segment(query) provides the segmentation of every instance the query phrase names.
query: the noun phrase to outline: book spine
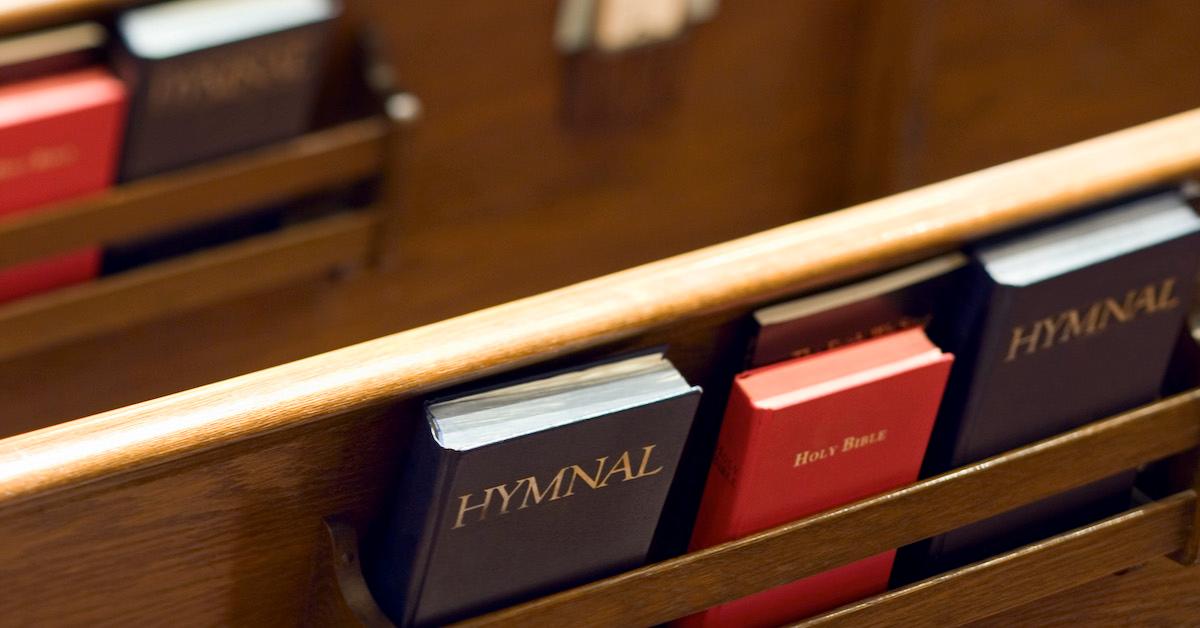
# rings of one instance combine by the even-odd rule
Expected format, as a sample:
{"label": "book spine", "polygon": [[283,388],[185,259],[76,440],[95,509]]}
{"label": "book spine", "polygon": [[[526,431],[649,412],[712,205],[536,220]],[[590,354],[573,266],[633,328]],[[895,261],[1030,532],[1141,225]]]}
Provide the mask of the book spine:
{"label": "book spine", "polygon": [[957,331],[958,336],[948,340],[947,345],[956,357],[956,367],[952,373],[945,400],[942,405],[922,472],[922,478],[936,475],[973,461],[964,456],[973,440],[976,422],[971,419],[979,414],[983,399],[980,386],[973,385],[973,381],[988,381],[997,359],[993,350],[1006,330],[1008,317],[1003,314],[1010,310],[1016,296],[1014,288],[995,284],[981,272],[980,281],[989,284],[987,288],[975,290],[962,313],[963,322]]}
{"label": "book spine", "polygon": [[[689,552],[714,546],[735,539],[736,515],[741,509],[737,503],[746,493],[739,488],[746,482],[747,460],[754,450],[756,427],[761,417],[744,390],[735,380],[730,396],[693,531]],[[717,606],[681,619],[673,624],[682,628],[696,628],[719,625],[723,606]]]}
{"label": "book spine", "polygon": [[433,499],[429,501],[429,509],[421,519],[421,535],[417,543],[418,551],[411,567],[411,575],[405,595],[406,600],[404,625],[415,624],[419,613],[422,592],[425,587],[425,580],[430,568],[436,540],[448,499],[449,479],[453,474],[453,469],[458,459],[459,453],[443,450],[437,466],[436,479],[432,484]]}
{"label": "book spine", "polygon": [[732,540],[730,530],[734,528],[732,519],[738,510],[736,502],[739,498],[739,486],[744,480],[745,461],[752,451],[757,414],[753,405],[742,388],[735,382],[730,397],[709,471],[689,550],[699,550]]}
{"label": "book spine", "polygon": [[374,559],[367,565],[368,583],[380,605],[398,625],[410,625],[416,614],[421,588],[433,549],[434,532],[444,505],[447,482],[456,456],[437,445],[427,425],[421,424],[411,446],[411,453],[393,503],[390,524],[381,531],[373,543],[375,551],[368,553]]}

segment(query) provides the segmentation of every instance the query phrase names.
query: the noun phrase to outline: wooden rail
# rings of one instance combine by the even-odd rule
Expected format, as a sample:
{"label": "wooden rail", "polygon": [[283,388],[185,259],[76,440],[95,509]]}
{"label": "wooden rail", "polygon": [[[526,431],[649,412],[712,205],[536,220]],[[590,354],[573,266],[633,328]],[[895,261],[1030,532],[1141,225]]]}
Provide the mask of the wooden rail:
{"label": "wooden rail", "polygon": [[104,332],[306,278],[317,277],[339,267],[360,267],[367,262],[376,217],[349,215],[330,218],[237,242],[216,250],[194,254],[22,300],[0,308],[0,359],[54,344]]}
{"label": "wooden rail", "polygon": [[[1183,175],[1200,166],[1200,110],[1195,110],[1038,155],[515,302],[248,375],[0,442],[0,496],[8,503],[166,461],[277,430],[298,427],[326,417],[552,357],[737,305],[760,301],[886,267],[961,245],[966,241],[1137,188]],[[279,412],[280,400],[286,400],[289,412]]]}
{"label": "wooden rail", "polygon": [[880,595],[798,624],[802,628],[853,627],[885,627],[916,624],[946,626],[965,624],[1150,561],[1178,550],[1187,542],[1191,518],[1198,505],[1194,491],[1185,492],[1135,509],[1104,521],[893,591]]}
{"label": "wooden rail", "polygon": [[0,5],[0,36],[51,26],[69,21],[94,18],[124,7],[144,2],[146,0],[4,0]]}
{"label": "wooden rail", "polygon": [[[254,625],[307,616],[324,519],[338,514],[359,528],[377,516],[422,392],[619,341],[652,342],[666,334],[690,370],[721,365],[716,347],[746,309],[785,295],[912,260],[1006,228],[1186,174],[1200,165],[1200,111],[1194,111],[1047,153],[527,299],[204,387],[0,441],[0,616],[16,624],[90,623],[119,616],[128,623],[155,623],[170,615],[186,616],[197,623]],[[502,612],[541,617],[623,617],[606,604],[624,604],[629,618],[655,622],[778,584],[1023,503],[1104,474],[1196,445],[1195,394],[1173,399],[915,486],[741,540]],[[1162,540],[1157,523],[1129,523]],[[706,385],[728,385],[709,367]],[[1145,521],[1162,522],[1166,511],[1148,510]],[[872,535],[853,534],[853,526],[870,527]],[[340,236],[366,233],[351,227]]]}

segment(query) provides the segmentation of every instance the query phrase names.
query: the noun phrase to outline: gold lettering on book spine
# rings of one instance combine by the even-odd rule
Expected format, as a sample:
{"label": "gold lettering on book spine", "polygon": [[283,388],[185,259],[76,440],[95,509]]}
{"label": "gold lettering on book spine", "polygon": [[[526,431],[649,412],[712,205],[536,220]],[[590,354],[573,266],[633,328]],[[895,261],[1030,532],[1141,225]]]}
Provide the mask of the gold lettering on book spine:
{"label": "gold lettering on book spine", "polygon": [[316,42],[311,32],[300,32],[205,53],[193,59],[186,58],[165,63],[151,72],[148,87],[148,102],[153,110],[203,107],[227,103],[254,93],[304,81],[316,70],[312,67]]}
{"label": "gold lettering on book spine", "polygon": [[868,328],[855,331],[845,335],[826,339],[823,343],[800,347],[790,352],[791,357],[802,357],[821,351],[831,350],[846,345],[892,333],[901,330],[917,327],[924,327],[932,320],[931,314],[918,317],[908,316],[901,316],[893,320],[881,322]]}
{"label": "gold lettering on book spine", "polygon": [[65,168],[73,165],[79,161],[81,154],[79,147],[73,144],[39,146],[24,153],[11,156],[0,156],[0,182],[19,177]]}
{"label": "gold lettering on book spine", "polygon": [[[535,476],[521,478],[511,483],[505,483],[487,488],[477,498],[475,492],[458,496],[457,514],[452,529],[459,529],[469,524],[508,514],[514,510],[521,510],[550,501],[554,501],[575,495],[576,479],[581,480],[581,485],[593,490],[603,489],[618,482],[627,482],[660,474],[664,469],[663,465],[653,465],[651,459],[656,445],[643,446],[636,454],[626,450],[612,462],[608,456],[597,458],[594,472],[577,465],[572,465],[561,468],[549,479],[541,481]],[[633,462],[636,456],[641,456],[635,472]],[[564,482],[567,486],[566,492],[561,492]]]}
{"label": "gold lettering on book spine", "polygon": [[1005,362],[1011,362],[1022,356],[1030,355],[1079,338],[1099,334],[1111,327],[1133,321],[1140,317],[1174,309],[1180,305],[1180,301],[1174,291],[1177,280],[1172,276],[1161,281],[1127,291],[1123,298],[1109,297],[1095,302],[1085,307],[1069,309],[1026,325],[1018,325],[1012,329],[1009,346]]}

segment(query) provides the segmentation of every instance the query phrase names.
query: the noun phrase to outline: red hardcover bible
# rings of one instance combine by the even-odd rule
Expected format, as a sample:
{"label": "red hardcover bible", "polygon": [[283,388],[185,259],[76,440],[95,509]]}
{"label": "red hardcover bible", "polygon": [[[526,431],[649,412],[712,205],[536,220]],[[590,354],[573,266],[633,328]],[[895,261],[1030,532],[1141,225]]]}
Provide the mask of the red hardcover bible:
{"label": "red hardcover bible", "polygon": [[[123,126],[126,97],[123,84],[102,68],[91,68],[0,86],[0,220],[19,213],[37,211],[52,203],[92,193],[108,187],[114,179],[117,155]],[[0,269],[0,302],[87,280],[98,274],[99,250],[93,247],[17,266]]]}
{"label": "red hardcover bible", "polygon": [[[917,477],[953,358],[933,345],[920,327],[745,372],[735,379],[691,543],[693,550],[713,546],[912,483]],[[686,626],[772,626],[818,613],[886,590],[895,550],[714,608],[682,620]]]}

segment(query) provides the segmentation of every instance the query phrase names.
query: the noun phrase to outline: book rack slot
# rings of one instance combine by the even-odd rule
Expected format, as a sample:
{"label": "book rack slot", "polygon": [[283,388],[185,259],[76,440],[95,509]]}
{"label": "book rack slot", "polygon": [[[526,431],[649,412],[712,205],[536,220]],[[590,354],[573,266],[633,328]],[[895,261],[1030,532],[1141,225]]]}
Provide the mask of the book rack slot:
{"label": "book rack slot", "polygon": [[302,196],[359,181],[380,174],[385,164],[386,122],[382,119],[367,119],[315,132],[284,143],[193,168],[127,184],[91,198],[63,203],[44,211],[0,219],[0,267],[103,242],[119,241]]}
{"label": "book rack slot", "polygon": [[[461,623],[465,626],[560,625],[588,616],[599,625],[653,625],[906,545],[1200,445],[1200,390],[1159,402],[892,492],[712,548],[690,554]],[[997,596],[985,587],[970,590],[987,591],[988,599],[962,600],[962,606],[983,617],[1038,596],[1186,548],[1195,506],[1195,492],[1187,491],[1094,525],[955,572],[950,572],[812,621],[814,625],[858,625],[868,617],[881,617],[877,625],[895,625],[927,608],[927,602],[959,587],[962,581],[991,584],[1023,566],[1037,565],[1039,573],[1048,574],[1051,566],[1063,570],[1063,577],[1047,575],[1053,582],[1029,583],[1028,589]],[[947,612],[941,623],[965,623],[971,615]],[[1112,550],[1098,552],[1098,542]]]}
{"label": "book rack slot", "polygon": [[376,220],[370,216],[348,215],[287,228],[282,231],[250,238],[212,250],[170,260],[20,301],[0,309],[0,360],[45,346],[111,330],[262,290],[291,281],[324,275],[336,269],[348,269],[364,265],[371,252],[371,237]]}
{"label": "book rack slot", "polygon": [[1187,491],[1134,509],[1103,521],[849,606],[799,623],[796,627],[869,626],[891,626],[923,622],[949,626],[961,625],[1147,562],[1170,553],[1184,543],[1197,502],[1194,491]]}
{"label": "book rack slot", "polygon": [[[0,305],[0,360],[14,356],[303,279],[387,263],[398,244],[397,215],[400,209],[398,179],[403,126],[412,119],[393,105],[397,98],[412,98],[388,85],[374,90],[375,115],[342,122],[284,141],[194,166],[118,185],[96,195],[54,204],[44,210],[0,218],[0,269],[83,247],[127,241],[363,183],[376,183],[373,203],[365,209],[307,220],[267,235],[258,236]],[[102,16],[134,3],[105,0],[78,0],[67,2],[15,2],[0,8],[0,35],[62,23],[69,20]],[[376,67],[385,63],[368,49],[362,62]]]}
{"label": "book rack slot", "polygon": [[[901,489],[704,551],[697,552],[458,624],[462,626],[553,625],[589,617],[598,625],[651,625],[669,621],[711,606],[864,558],[889,548],[911,543],[1141,464],[1186,451],[1200,444],[1200,390],[1168,399]],[[921,621],[960,625],[1189,547],[1197,507],[1195,490],[1187,490],[1086,527],[823,614],[796,626],[886,626]],[[332,591],[334,596],[318,602],[321,608],[348,608],[338,625],[390,626],[368,594],[354,559],[327,564],[322,557],[314,600]],[[330,544],[321,556],[353,556],[357,546],[354,528],[340,521],[330,522]]]}

